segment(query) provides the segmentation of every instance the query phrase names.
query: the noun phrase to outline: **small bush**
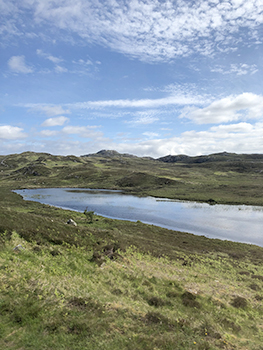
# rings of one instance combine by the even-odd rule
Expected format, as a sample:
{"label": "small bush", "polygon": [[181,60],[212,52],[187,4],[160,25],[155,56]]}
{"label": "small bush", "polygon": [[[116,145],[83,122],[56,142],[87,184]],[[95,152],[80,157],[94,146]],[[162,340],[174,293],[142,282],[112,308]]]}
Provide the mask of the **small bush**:
{"label": "small bush", "polygon": [[144,320],[148,325],[161,325],[166,326],[166,327],[168,331],[173,329],[179,325],[176,324],[160,313],[158,312],[154,312],[150,311],[145,315]]}
{"label": "small bush", "polygon": [[240,271],[239,273],[240,275],[244,275],[249,276],[250,274],[250,272],[246,271]]}
{"label": "small bush", "polygon": [[39,253],[43,250],[38,246],[34,246],[33,249],[34,252]]}
{"label": "small bush", "polygon": [[68,327],[68,333],[70,334],[74,334],[80,336],[86,336],[86,335],[91,333],[91,332],[88,326],[86,321],[80,321],[76,320],[73,322]]}
{"label": "small bush", "polygon": [[147,323],[159,324],[160,323],[164,320],[164,316],[159,313],[155,312],[148,312],[145,317],[145,321],[147,321]]}
{"label": "small bush", "polygon": [[173,291],[170,291],[165,295],[169,298],[174,298],[178,297],[179,294],[177,292]]}
{"label": "small bush", "polygon": [[241,329],[241,327],[231,320],[227,318],[223,318],[220,323],[225,327],[225,328],[230,329],[234,332],[236,333],[240,331]]}
{"label": "small bush", "polygon": [[253,284],[249,284],[251,285],[249,286],[252,290],[257,291],[261,290],[260,286],[255,283],[251,283]]}
{"label": "small bush", "polygon": [[200,304],[196,299],[196,295],[193,294],[187,291],[182,295],[182,302],[184,306],[186,306],[194,308],[200,308]]}
{"label": "small bush", "polygon": [[103,309],[102,305],[100,305],[100,303],[96,301],[91,298],[73,297],[72,298],[68,300],[68,304],[72,307],[82,310],[96,311],[100,313]]}
{"label": "small bush", "polygon": [[238,296],[236,297],[232,300],[231,305],[235,307],[236,308],[245,308],[247,305],[248,304],[246,299],[242,297]]}
{"label": "small bush", "polygon": [[263,276],[259,275],[253,275],[252,277],[253,279],[257,279],[263,281]]}
{"label": "small bush", "polygon": [[160,307],[165,305],[166,304],[164,300],[158,297],[154,296],[152,298],[151,296],[148,300],[148,304],[151,306]]}
{"label": "small bush", "polygon": [[49,252],[51,253],[50,254],[55,257],[56,256],[61,255],[61,253],[57,250],[53,250]]}
{"label": "small bush", "polygon": [[84,212],[84,216],[85,215],[87,220],[89,223],[93,223],[93,221],[94,211],[87,211],[87,207]]}
{"label": "small bush", "polygon": [[112,291],[111,293],[115,295],[120,295],[124,293],[118,288],[113,290]]}

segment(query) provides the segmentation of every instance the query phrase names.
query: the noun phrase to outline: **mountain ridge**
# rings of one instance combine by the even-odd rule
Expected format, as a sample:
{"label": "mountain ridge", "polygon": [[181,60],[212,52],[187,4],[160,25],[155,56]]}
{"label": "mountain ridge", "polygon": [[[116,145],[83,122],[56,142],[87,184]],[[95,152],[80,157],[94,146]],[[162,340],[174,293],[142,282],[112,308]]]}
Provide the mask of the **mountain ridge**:
{"label": "mountain ridge", "polygon": [[263,190],[262,186],[263,166],[263,154],[236,154],[224,152],[201,156],[172,155],[158,158],[156,159],[123,154],[113,150],[102,150],[94,154],[78,157],[73,155],[63,156],[57,156],[46,153],[27,152],[5,156],[0,156],[0,182],[5,182],[16,188],[22,188],[26,185],[32,187],[60,187],[99,188],[121,190],[127,193],[143,196],[149,196],[223,204],[234,204],[263,205]]}
{"label": "mountain ridge", "polygon": [[224,152],[213,153],[205,155],[190,156],[186,154],[170,154],[160,157],[154,158],[150,156],[139,156],[128,153],[121,153],[115,150],[103,149],[95,153],[90,153],[78,156],[74,155],[56,155],[46,152],[40,152],[26,151],[24,152],[4,155],[0,155],[0,163],[4,162],[4,158],[11,156],[24,156],[28,157],[36,155],[40,157],[69,157],[73,158],[98,157],[112,158],[116,157],[123,158],[137,158],[154,160],[171,163],[176,162],[191,162],[200,163],[208,161],[210,162],[213,161],[232,159],[239,160],[246,160],[250,159],[257,160],[263,159],[263,154],[259,153],[234,153],[223,151]]}
{"label": "mountain ridge", "polygon": [[178,162],[195,163],[199,163],[224,160],[231,159],[239,161],[242,160],[247,160],[250,158],[255,160],[258,159],[263,159],[263,154],[258,153],[244,154],[231,153],[225,151],[217,153],[213,153],[206,155],[191,156],[184,154],[178,154],[174,155],[170,154],[162,157],[155,158],[148,156],[137,156],[132,154],[126,153],[120,153],[115,150],[108,150],[104,149],[94,153],[79,156],[81,157],[103,157],[112,158],[116,157],[123,158],[121,157],[128,158],[138,158],[155,160],[164,162],[173,163]]}

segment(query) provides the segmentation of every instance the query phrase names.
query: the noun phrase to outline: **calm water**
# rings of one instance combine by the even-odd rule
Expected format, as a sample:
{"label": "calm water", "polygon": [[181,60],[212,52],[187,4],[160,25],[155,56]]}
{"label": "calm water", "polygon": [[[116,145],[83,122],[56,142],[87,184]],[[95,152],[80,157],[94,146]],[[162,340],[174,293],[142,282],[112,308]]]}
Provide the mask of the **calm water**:
{"label": "calm water", "polygon": [[118,191],[100,190],[78,189],[53,188],[46,189],[17,190],[15,192],[23,196],[25,200],[37,201],[42,203],[83,212],[87,208],[88,211],[93,211],[97,214],[106,217],[134,221],[140,220],[142,222],[180,231],[203,235],[210,238],[216,238],[255,244],[263,246],[263,207],[247,206],[211,205],[203,203],[176,201],[151,197],[138,197],[131,195],[125,195]]}

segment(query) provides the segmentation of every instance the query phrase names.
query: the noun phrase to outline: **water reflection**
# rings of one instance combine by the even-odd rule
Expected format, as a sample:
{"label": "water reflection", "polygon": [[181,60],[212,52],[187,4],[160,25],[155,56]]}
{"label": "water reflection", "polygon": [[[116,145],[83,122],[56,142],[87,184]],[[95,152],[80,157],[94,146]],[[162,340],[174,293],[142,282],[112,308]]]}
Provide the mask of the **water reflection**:
{"label": "water reflection", "polygon": [[73,189],[53,188],[55,189],[48,189],[20,190],[14,192],[21,194],[25,200],[31,200],[64,208],[80,211],[84,211],[86,207],[99,215],[111,218],[134,221],[140,220],[142,222],[180,231],[192,233],[200,235],[204,235],[210,238],[217,238],[249,243],[255,244],[263,246],[262,232],[263,222],[263,207],[248,206],[210,205],[206,203],[185,202],[151,197],[139,197],[131,195],[125,195],[118,191],[103,190]]}

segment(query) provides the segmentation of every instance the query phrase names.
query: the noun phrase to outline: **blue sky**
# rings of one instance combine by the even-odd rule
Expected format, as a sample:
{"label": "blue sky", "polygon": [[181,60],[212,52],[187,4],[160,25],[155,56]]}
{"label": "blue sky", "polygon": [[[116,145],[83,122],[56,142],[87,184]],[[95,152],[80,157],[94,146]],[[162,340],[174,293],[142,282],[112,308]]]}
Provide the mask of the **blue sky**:
{"label": "blue sky", "polygon": [[263,0],[204,0],[198,1],[166,0],[0,0],[0,138],[0,154],[20,153],[24,151],[45,152],[64,155],[80,155],[97,152],[102,149],[114,149],[122,153],[129,153],[141,156],[159,157],[170,154],[200,155],[225,151],[239,153],[263,153]]}

